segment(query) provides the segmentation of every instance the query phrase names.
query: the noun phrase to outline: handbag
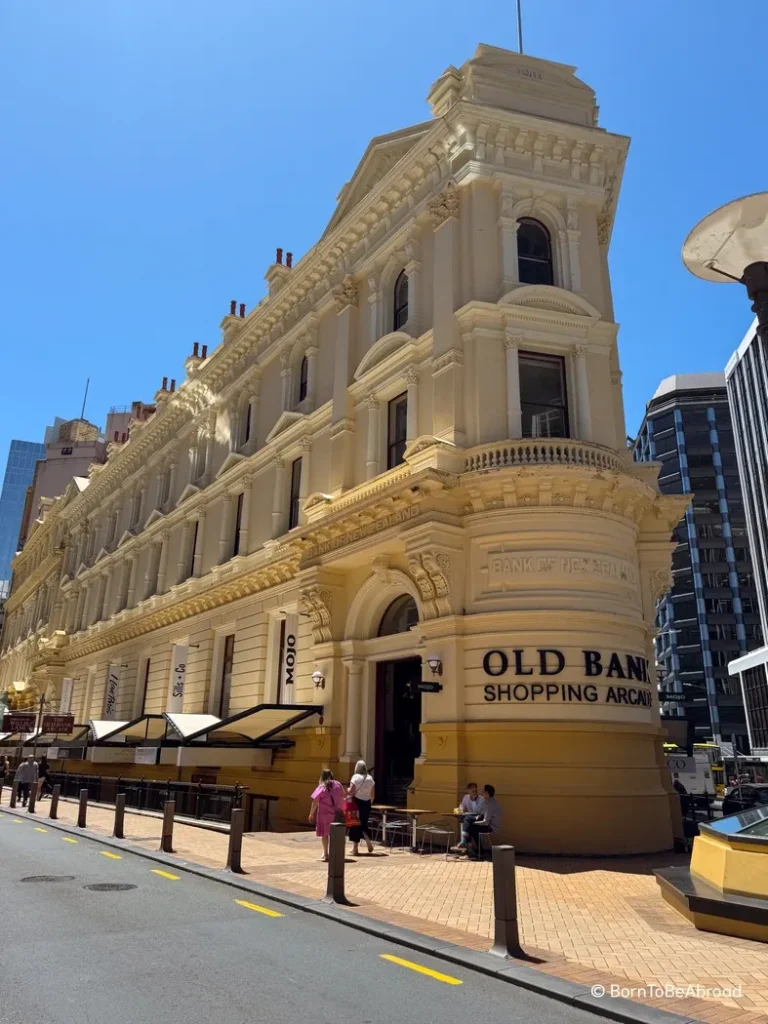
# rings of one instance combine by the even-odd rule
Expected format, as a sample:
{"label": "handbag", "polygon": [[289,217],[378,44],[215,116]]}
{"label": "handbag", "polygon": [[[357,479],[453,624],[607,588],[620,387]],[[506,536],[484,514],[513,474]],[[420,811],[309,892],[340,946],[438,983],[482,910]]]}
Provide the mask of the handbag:
{"label": "handbag", "polygon": [[360,826],[360,822],[359,811],[355,800],[351,798],[347,798],[344,803],[343,810],[344,818],[344,822],[347,828],[354,828]]}

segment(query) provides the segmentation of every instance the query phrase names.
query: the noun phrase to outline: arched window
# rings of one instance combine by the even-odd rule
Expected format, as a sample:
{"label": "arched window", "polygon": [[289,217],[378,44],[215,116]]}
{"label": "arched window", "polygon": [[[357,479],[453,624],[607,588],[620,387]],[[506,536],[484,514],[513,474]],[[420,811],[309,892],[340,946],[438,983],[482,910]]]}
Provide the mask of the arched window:
{"label": "arched window", "polygon": [[517,236],[519,280],[524,284],[541,284],[552,285],[554,281],[551,239],[547,228],[537,220],[526,218],[520,218]]}
{"label": "arched window", "polygon": [[306,355],[302,359],[300,366],[299,381],[299,390],[298,401],[301,402],[307,397],[308,389],[308,359]]}
{"label": "arched window", "polygon": [[404,594],[395,599],[387,608],[382,617],[378,631],[378,637],[388,636],[405,633],[414,625],[418,623],[418,610],[415,600],[408,594]]}
{"label": "arched window", "polygon": [[394,288],[394,315],[393,330],[397,331],[405,325],[408,319],[408,288],[409,284],[407,275],[404,270],[397,277]]}

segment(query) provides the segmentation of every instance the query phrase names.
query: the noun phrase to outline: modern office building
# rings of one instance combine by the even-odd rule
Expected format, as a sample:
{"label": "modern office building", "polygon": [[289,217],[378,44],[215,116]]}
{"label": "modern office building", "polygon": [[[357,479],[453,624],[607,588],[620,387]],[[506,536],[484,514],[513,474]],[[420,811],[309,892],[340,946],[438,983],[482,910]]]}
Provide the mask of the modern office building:
{"label": "modern office building", "polygon": [[[753,561],[753,572],[764,637],[768,636],[768,361],[764,342],[757,336],[755,320],[727,365],[725,373],[733,421],[737,455],[742,483],[746,516]],[[742,690],[752,751],[763,756],[768,755],[768,648],[754,643],[749,645],[749,653],[729,664],[735,682]]]}
{"label": "modern office building", "polygon": [[45,444],[20,440],[12,440],[9,449],[0,501],[0,599],[7,597],[10,588],[12,560],[19,546],[19,537],[27,492],[34,476],[37,461],[45,456]]}
{"label": "modern office building", "polygon": [[280,798],[273,821],[285,829],[306,821],[308,795],[326,765],[346,779],[360,756],[374,766],[379,800],[450,813],[469,777],[493,782],[505,811],[502,836],[529,852],[619,854],[669,849],[681,808],[665,769],[651,646],[656,600],[669,586],[671,532],[688,499],[658,493],[656,466],[634,463],[627,447],[608,250],[629,140],[598,126],[595,92],[568,66],[482,45],[460,68],[450,67],[431,85],[426,121],[371,140],[316,244],[296,264],[279,253],[267,270],[268,293],[249,313],[232,302],[216,350],[189,353],[179,387],[161,387],[149,418],[131,422],[128,440],[109,444],[106,461],[50,505],[17,558],[0,653],[0,685],[11,679],[70,706],[93,737],[85,758],[66,760],[68,770],[189,779],[203,772]]}
{"label": "modern office building", "polygon": [[656,650],[660,690],[685,694],[686,700],[676,713],[694,720],[696,741],[736,742],[738,749],[747,753],[749,744],[741,687],[729,676],[728,663],[762,642],[760,619],[724,373],[677,374],[662,381],[648,405],[633,451],[637,461],[660,461],[659,486],[663,493],[692,495],[691,503],[674,531],[675,546],[672,568],[673,585],[658,603]]}

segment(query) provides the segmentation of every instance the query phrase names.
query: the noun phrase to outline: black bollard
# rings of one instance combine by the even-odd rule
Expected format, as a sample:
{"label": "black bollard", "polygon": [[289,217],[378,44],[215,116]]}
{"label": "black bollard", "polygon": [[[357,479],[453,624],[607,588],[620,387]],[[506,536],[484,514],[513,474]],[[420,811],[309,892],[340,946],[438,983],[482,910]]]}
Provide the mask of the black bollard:
{"label": "black bollard", "polygon": [[114,838],[124,839],[124,822],[126,793],[117,793],[115,800],[115,815],[113,833]]}
{"label": "black bollard", "polygon": [[12,785],[11,792],[10,801],[9,805],[12,810],[16,808],[18,793],[18,783],[14,781]]}
{"label": "black bollard", "polygon": [[88,790],[85,788],[81,788],[79,796],[79,803],[77,825],[80,828],[85,828],[87,821]]}
{"label": "black bollard", "polygon": [[327,889],[325,902],[348,905],[344,890],[345,850],[346,826],[341,823],[332,823],[330,827],[329,848],[328,877]]}
{"label": "black bollard", "polygon": [[523,957],[524,955],[519,943],[517,912],[515,869],[515,851],[513,846],[502,845],[492,847],[492,860],[494,903],[494,944],[490,952],[501,957]]}
{"label": "black bollard", "polygon": [[232,810],[231,819],[226,867],[229,870],[235,873],[244,873],[241,862],[241,858],[244,824],[244,813],[242,809],[236,808]]}
{"label": "black bollard", "polygon": [[58,806],[61,790],[61,784],[56,784],[53,788],[49,813],[49,818],[52,820],[56,820],[58,816]]}
{"label": "black bollard", "polygon": [[30,785],[30,790],[27,810],[29,814],[34,814],[36,805],[37,795],[37,790],[38,786],[36,781],[33,781]]}
{"label": "black bollard", "polygon": [[167,800],[164,805],[163,817],[162,834],[160,849],[164,853],[174,853],[172,844],[175,809],[175,801]]}
{"label": "black bollard", "polygon": [[2,804],[3,785],[3,781],[1,779],[0,781],[0,804]]}

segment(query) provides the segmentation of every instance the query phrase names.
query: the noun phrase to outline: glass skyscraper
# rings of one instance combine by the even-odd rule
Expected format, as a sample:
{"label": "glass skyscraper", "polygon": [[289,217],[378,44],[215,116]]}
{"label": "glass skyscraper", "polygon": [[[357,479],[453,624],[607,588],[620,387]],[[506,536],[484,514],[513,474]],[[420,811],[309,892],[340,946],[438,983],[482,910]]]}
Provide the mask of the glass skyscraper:
{"label": "glass skyscraper", "polygon": [[33,480],[36,461],[45,458],[46,451],[45,444],[19,440],[11,440],[0,500],[0,599],[7,597],[10,586],[12,560],[16,552],[27,491]]}

